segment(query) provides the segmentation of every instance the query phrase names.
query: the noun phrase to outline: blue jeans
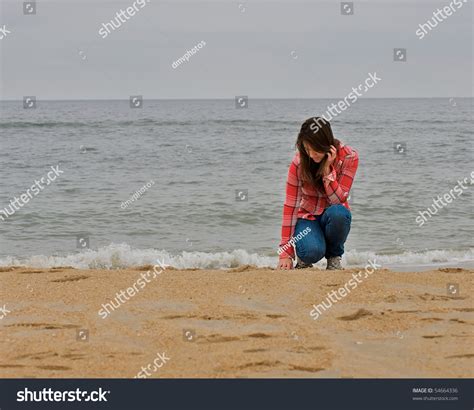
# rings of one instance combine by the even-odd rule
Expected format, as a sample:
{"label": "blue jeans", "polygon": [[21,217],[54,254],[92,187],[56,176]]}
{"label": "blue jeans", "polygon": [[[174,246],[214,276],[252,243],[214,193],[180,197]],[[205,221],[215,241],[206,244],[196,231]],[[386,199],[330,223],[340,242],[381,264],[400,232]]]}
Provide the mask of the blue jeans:
{"label": "blue jeans", "polygon": [[302,232],[303,238],[296,242],[296,253],[303,262],[308,263],[316,263],[324,257],[342,256],[344,252],[344,244],[350,231],[351,221],[351,212],[342,205],[338,204],[329,206],[321,215],[317,216],[315,220],[298,219],[295,227],[294,238],[308,227],[312,230],[306,234]]}

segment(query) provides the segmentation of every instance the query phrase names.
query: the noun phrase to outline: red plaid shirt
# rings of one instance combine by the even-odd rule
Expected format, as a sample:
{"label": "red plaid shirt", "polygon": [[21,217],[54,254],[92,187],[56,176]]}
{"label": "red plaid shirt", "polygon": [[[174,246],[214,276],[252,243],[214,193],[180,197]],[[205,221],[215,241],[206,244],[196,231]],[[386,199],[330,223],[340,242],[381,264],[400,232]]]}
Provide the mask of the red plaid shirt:
{"label": "red plaid shirt", "polygon": [[331,172],[323,178],[324,190],[317,189],[307,183],[302,183],[300,176],[300,154],[298,150],[295,155],[289,168],[286,189],[286,197],[284,202],[282,224],[280,248],[284,251],[280,253],[280,259],[290,257],[295,258],[293,247],[288,243],[293,236],[296,223],[298,218],[312,220],[316,220],[315,216],[322,214],[327,207],[334,204],[341,204],[348,209],[350,209],[347,199],[357,170],[359,159],[357,151],[341,142],[334,161],[331,167]]}

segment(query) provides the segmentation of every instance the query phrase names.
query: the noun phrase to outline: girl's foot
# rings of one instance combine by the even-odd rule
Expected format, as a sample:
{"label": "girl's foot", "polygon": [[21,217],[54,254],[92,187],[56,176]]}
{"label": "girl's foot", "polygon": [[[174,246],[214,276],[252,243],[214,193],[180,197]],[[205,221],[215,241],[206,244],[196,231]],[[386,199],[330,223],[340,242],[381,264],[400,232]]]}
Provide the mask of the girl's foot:
{"label": "girl's foot", "polygon": [[297,255],[297,263],[295,267],[295,269],[301,269],[310,268],[314,266],[312,264],[303,262]]}
{"label": "girl's foot", "polygon": [[341,262],[341,256],[333,256],[335,257],[331,257],[327,258],[327,270],[343,270],[343,268]]}

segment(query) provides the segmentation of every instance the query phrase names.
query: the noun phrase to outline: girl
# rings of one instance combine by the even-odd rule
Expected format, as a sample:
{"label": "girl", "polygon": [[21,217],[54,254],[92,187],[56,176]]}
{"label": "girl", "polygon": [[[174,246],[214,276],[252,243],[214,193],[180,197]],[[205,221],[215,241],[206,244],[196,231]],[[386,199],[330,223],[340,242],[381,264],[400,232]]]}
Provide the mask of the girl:
{"label": "girl", "polygon": [[328,270],[342,269],[341,258],[344,252],[344,244],[349,233],[351,222],[351,213],[347,200],[359,162],[357,151],[334,138],[329,122],[320,116],[306,120],[303,124],[296,141],[297,151],[289,168],[286,189],[286,198],[284,203],[281,241],[279,251],[278,269],[292,269],[295,256],[292,244],[295,243],[297,264],[294,268],[306,268],[326,257]]}

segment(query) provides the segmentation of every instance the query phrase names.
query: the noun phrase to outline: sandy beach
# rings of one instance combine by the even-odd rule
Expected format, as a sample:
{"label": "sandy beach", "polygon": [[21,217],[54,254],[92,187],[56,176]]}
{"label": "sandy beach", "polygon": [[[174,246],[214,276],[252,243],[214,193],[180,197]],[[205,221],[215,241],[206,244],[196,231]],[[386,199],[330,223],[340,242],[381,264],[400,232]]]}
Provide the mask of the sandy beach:
{"label": "sandy beach", "polygon": [[[154,378],[257,377],[349,378],[372,377],[400,378],[474,377],[474,333],[472,269],[448,268],[422,272],[396,272],[379,269],[314,321],[309,314],[313,306],[326,298],[328,293],[343,286],[359,269],[325,271],[316,269],[281,271],[245,267],[228,270],[178,270],[169,267],[103,319],[98,312],[104,304],[115,298],[116,293],[132,286],[150,267],[119,270],[81,270],[69,268],[37,269],[20,267],[2,268],[0,272],[0,325],[1,339],[0,377],[80,378],[85,377],[132,378],[158,358],[167,358],[146,377]],[[448,284],[455,284],[456,292],[451,295],[447,289]]]}

